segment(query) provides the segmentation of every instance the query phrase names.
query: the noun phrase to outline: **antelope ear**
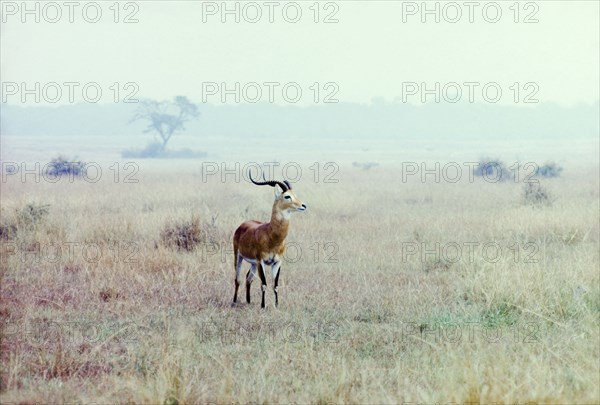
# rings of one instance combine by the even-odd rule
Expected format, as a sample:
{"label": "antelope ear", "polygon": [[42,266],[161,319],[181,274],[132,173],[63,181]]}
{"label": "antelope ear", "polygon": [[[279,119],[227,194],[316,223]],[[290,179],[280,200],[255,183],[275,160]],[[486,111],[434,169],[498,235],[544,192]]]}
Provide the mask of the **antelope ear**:
{"label": "antelope ear", "polygon": [[275,200],[279,200],[281,197],[282,192],[280,191],[278,187],[274,187],[274,190]]}

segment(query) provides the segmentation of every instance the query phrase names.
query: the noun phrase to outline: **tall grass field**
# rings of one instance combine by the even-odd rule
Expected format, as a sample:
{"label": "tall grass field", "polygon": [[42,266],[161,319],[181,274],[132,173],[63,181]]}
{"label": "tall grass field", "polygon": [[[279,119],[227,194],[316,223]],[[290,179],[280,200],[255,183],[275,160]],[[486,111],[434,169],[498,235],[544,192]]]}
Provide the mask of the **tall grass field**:
{"label": "tall grass field", "polygon": [[459,181],[448,181],[448,175],[406,176],[406,166],[362,164],[340,163],[328,180],[307,168],[292,187],[309,210],[292,215],[279,289],[279,307],[275,307],[271,272],[267,271],[267,306],[260,309],[260,279],[252,284],[252,304],[245,303],[244,283],[237,305],[232,305],[234,287],[233,232],[246,219],[269,220],[274,197],[271,187],[256,187],[241,177],[202,176],[199,163],[172,170],[159,169],[149,163],[129,167],[101,165],[102,176],[93,182],[88,178],[50,177],[4,173],[1,200],[1,290],[0,396],[2,403],[133,403],[158,404],[253,403],[598,403],[600,396],[599,188],[597,167],[564,170],[558,178],[536,177],[536,185],[529,185],[524,178],[496,182],[464,172]]}

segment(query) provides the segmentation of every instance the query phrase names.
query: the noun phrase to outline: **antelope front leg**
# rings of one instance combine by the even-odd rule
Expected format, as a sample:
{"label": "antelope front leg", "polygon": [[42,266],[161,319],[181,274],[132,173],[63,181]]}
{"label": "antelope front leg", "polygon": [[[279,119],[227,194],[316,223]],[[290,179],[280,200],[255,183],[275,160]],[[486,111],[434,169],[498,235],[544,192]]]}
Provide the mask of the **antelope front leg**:
{"label": "antelope front leg", "polygon": [[236,253],[235,261],[236,259],[235,269],[236,273],[235,278],[235,290],[233,300],[234,305],[237,301],[238,287],[239,289],[240,281],[241,270],[242,258]]}
{"label": "antelope front leg", "polygon": [[262,295],[261,308],[265,308],[265,294],[267,286],[266,277],[265,278],[264,267],[262,261],[259,261],[257,264],[258,269],[258,273],[262,283]]}
{"label": "antelope front leg", "polygon": [[255,274],[256,268],[257,267],[253,264],[249,270],[247,274],[246,285],[246,300],[249,305],[251,303],[250,288]]}
{"label": "antelope front leg", "polygon": [[235,281],[235,290],[233,300],[234,305],[237,301],[237,295],[240,283],[239,282],[236,278]]}
{"label": "antelope front leg", "polygon": [[275,302],[275,306],[278,306],[278,283],[280,271],[281,262],[276,262],[278,263],[274,264],[272,269],[274,281],[274,286]]}

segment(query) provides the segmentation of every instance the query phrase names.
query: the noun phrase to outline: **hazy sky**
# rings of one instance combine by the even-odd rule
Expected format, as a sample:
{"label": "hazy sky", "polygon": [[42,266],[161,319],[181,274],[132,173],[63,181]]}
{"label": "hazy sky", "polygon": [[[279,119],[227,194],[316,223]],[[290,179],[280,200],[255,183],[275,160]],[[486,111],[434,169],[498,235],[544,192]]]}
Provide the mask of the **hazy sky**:
{"label": "hazy sky", "polygon": [[[81,92],[83,84],[93,82],[89,97],[93,99],[96,86],[102,90],[102,102],[121,101],[130,91],[137,91],[136,97],[169,98],[179,94],[217,104],[221,102],[221,89],[212,87],[211,82],[224,83],[232,90],[239,81],[241,101],[256,100],[257,82],[263,101],[268,101],[270,89],[275,102],[285,104],[294,98],[298,85],[302,93],[300,105],[323,101],[327,95],[340,101],[365,102],[381,97],[389,101],[404,97],[407,102],[421,103],[422,87],[412,88],[410,83],[425,83],[432,90],[439,81],[441,101],[456,100],[456,83],[462,93],[460,101],[468,101],[470,89],[476,102],[491,102],[498,87],[503,93],[498,103],[526,105],[525,98],[571,105],[580,102],[593,102],[599,99],[599,1],[476,2],[440,2],[362,1],[310,2],[226,2],[230,10],[239,9],[240,23],[235,22],[235,14],[223,15],[223,2],[178,1],[120,2],[117,24],[114,2],[76,2],[70,23],[69,8],[59,1],[60,10],[41,2],[26,2],[31,11],[38,7],[40,22],[35,22],[36,12],[23,15],[22,2],[2,1],[1,60],[3,99],[12,104],[21,104],[22,81],[31,89],[52,82],[59,83],[63,93],[57,103],[69,103],[67,82],[74,82],[74,102],[84,101]],[[439,23],[435,14],[422,14],[423,3],[431,10],[439,9]],[[54,88],[50,86],[41,101],[55,98]],[[487,98],[482,95],[482,87],[492,82]],[[96,19],[97,4],[102,13],[97,23],[87,22]],[[283,84],[298,83],[287,87],[287,98],[282,95]],[[139,22],[123,23],[129,14]],[[29,95],[26,104],[35,104],[34,96]],[[110,85],[119,82],[119,95]],[[323,23],[326,16],[338,22]],[[234,95],[228,95],[226,101],[235,102]],[[429,95],[426,101],[434,101],[434,95]],[[319,82],[319,93],[312,85]],[[275,81],[280,85],[263,85]],[[269,22],[271,10],[274,23]],[[20,84],[16,90],[11,82]]]}

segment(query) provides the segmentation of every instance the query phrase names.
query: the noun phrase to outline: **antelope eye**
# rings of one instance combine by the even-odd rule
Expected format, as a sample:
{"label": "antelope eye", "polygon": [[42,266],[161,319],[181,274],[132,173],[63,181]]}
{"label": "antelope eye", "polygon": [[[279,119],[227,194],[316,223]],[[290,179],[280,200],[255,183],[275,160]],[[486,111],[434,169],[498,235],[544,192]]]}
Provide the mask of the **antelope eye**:
{"label": "antelope eye", "polygon": [[291,200],[291,196],[287,195],[283,197],[286,198],[284,199]]}

